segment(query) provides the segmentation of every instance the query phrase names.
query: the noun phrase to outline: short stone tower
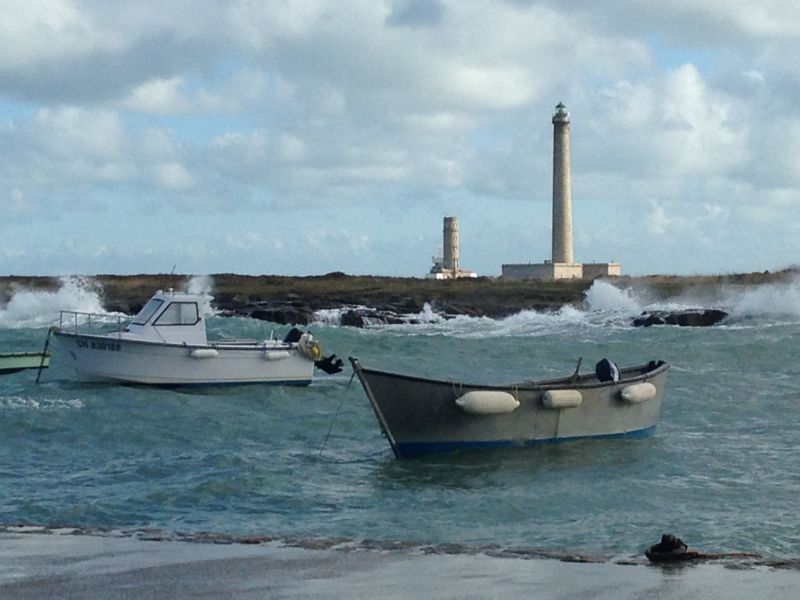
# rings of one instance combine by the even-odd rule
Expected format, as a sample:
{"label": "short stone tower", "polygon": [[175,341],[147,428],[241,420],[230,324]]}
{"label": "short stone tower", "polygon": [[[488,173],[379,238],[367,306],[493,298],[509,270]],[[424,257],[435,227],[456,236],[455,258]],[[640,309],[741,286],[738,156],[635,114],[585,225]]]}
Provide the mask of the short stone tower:
{"label": "short stone tower", "polygon": [[456,272],[459,268],[459,224],[456,217],[445,217],[443,223],[443,268],[449,270]]}
{"label": "short stone tower", "polygon": [[459,223],[457,217],[444,217],[443,224],[443,240],[442,255],[433,257],[433,265],[427,277],[438,279],[455,279],[468,277],[472,278],[477,277],[477,272],[467,270],[460,268],[460,248]]}

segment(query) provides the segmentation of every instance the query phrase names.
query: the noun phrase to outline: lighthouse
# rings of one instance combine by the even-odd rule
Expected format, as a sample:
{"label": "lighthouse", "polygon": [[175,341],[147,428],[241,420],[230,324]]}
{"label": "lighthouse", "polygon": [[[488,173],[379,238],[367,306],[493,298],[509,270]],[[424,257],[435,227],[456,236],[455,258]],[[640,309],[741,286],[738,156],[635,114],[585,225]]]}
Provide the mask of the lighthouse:
{"label": "lighthouse", "polygon": [[563,103],[559,102],[556,106],[552,119],[553,129],[553,169],[552,192],[552,236],[551,259],[541,263],[503,264],[501,276],[505,278],[554,280],[565,279],[593,279],[597,277],[619,276],[621,271],[619,263],[614,262],[600,263],[576,263],[574,258],[573,243],[571,176],[570,155],[570,115]]}
{"label": "lighthouse", "polygon": [[552,120],[554,128],[553,157],[552,258],[552,262],[570,265],[574,265],[572,226],[572,206],[570,160],[569,131],[569,115],[563,103],[559,102]]}

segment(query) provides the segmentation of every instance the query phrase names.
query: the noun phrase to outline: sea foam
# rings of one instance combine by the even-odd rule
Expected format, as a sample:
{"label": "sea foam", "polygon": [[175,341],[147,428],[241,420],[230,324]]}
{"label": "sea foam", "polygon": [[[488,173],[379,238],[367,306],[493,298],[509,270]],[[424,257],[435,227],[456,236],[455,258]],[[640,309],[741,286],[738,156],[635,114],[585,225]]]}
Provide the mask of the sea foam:
{"label": "sea foam", "polygon": [[784,283],[774,283],[761,285],[744,291],[730,293],[726,303],[732,316],[739,318],[764,317],[791,318],[800,318],[800,277],[796,277],[792,280]]}
{"label": "sea foam", "polygon": [[60,310],[66,310],[89,313],[108,314],[103,307],[100,289],[92,279],[74,276],[60,279],[60,286],[58,290],[50,291],[23,289],[17,290],[6,305],[0,308],[0,326],[14,328],[47,326],[59,323]]}

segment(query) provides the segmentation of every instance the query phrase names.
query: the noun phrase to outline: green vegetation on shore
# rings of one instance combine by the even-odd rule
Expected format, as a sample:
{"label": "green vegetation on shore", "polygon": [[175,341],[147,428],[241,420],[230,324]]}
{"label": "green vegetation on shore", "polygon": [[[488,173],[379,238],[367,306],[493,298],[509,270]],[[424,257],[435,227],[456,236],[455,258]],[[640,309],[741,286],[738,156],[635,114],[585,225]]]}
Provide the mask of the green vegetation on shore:
{"label": "green vegetation on shore", "polygon": [[[512,280],[483,277],[475,279],[443,280],[373,276],[353,276],[335,272],[320,276],[297,277],[266,275],[253,276],[224,273],[210,275],[216,305],[234,310],[238,307],[268,302],[300,302],[313,309],[350,305],[409,307],[409,313],[427,302],[435,303],[445,310],[467,314],[502,316],[525,309],[546,310],[581,302],[593,282],[581,280],[544,281],[532,280]],[[789,280],[798,273],[794,268],[776,272],[699,276],[673,276],[655,275],[638,277],[624,276],[612,279],[613,284],[621,288],[645,287],[660,299],[676,296],[692,288],[737,285],[755,285]],[[150,297],[156,289],[184,289],[191,276],[162,274],[102,275],[87,277],[88,284],[96,286],[106,306],[133,310]],[[0,278],[0,303],[6,303],[17,289],[54,291],[62,284],[58,277],[4,276]]]}

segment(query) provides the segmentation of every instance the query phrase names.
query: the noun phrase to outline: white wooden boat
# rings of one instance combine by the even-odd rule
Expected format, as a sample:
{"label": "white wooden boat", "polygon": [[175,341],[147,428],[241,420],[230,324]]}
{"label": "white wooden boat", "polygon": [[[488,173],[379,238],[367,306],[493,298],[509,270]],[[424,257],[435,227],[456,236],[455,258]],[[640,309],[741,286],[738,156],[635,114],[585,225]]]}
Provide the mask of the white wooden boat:
{"label": "white wooden boat", "polygon": [[[81,379],[160,385],[203,385],[259,383],[306,385],[311,384],[315,365],[329,372],[340,370],[341,362],[334,356],[324,358],[319,344],[311,334],[294,329],[286,339],[246,340],[227,339],[208,341],[202,307],[210,301],[210,296],[159,290],[128,324],[120,318],[109,326],[109,316],[62,310],[59,326],[52,331],[58,350],[58,356],[69,362]],[[107,331],[96,332],[103,324]]]}
{"label": "white wooden boat", "polygon": [[455,381],[427,379],[364,368],[357,359],[350,357],[351,364],[364,389],[381,427],[397,458],[462,449],[520,447],[591,438],[636,438],[651,435],[656,428],[669,365],[661,361],[620,369],[606,360],[600,361],[594,373],[579,374],[577,367],[574,375],[558,379],[497,385],[468,384]]}
{"label": "white wooden boat", "polygon": [[49,368],[50,352],[5,352],[0,354],[0,374],[8,374],[27,369],[32,369]]}

